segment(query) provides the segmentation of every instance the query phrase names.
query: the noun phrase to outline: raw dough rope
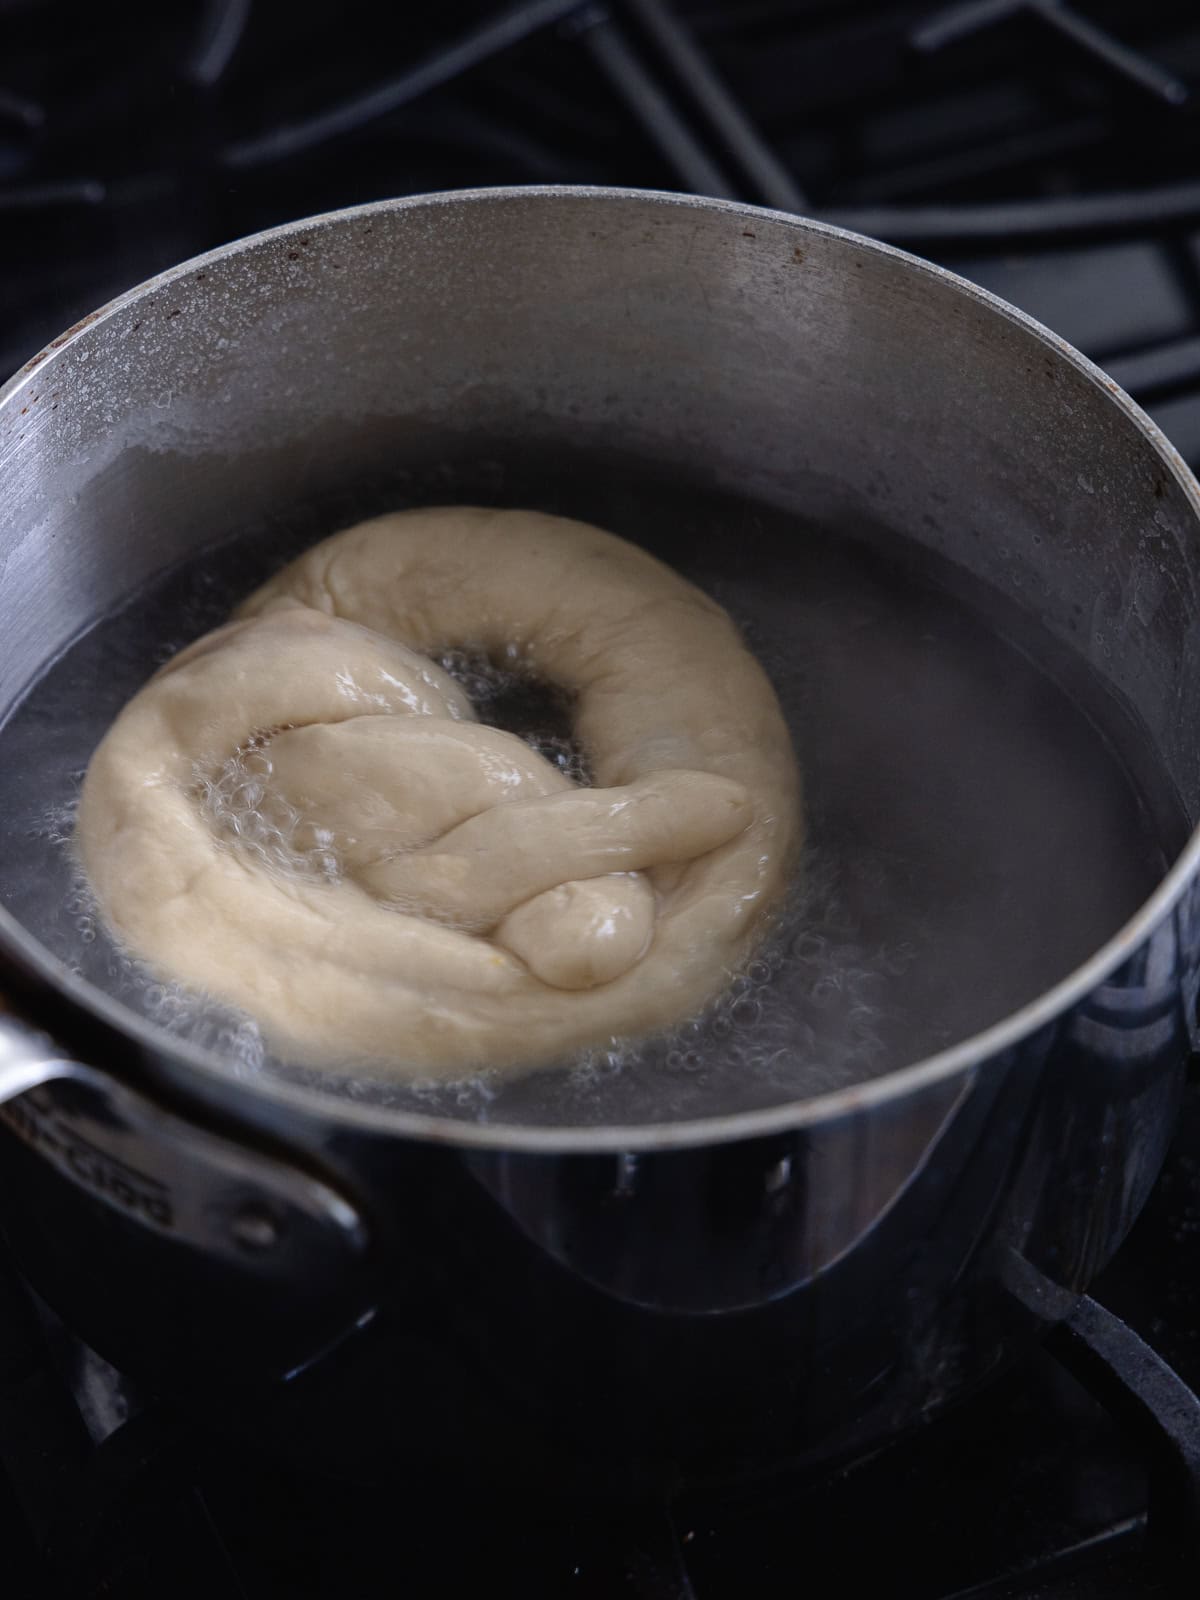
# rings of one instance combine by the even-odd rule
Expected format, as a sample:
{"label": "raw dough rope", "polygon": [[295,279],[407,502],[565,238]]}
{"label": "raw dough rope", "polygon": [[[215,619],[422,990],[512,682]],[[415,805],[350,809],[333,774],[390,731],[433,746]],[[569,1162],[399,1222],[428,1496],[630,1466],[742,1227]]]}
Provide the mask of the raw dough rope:
{"label": "raw dough rope", "polygon": [[[527,1069],[607,1038],[649,1033],[691,1014],[728,982],[786,871],[798,836],[797,777],[787,732],[769,684],[719,606],[640,549],[588,525],[534,513],[445,508],[382,516],[319,543],[249,598],[233,622],[184,649],[126,706],[93,756],[83,790],[76,839],[96,897],[118,936],[159,970],[253,1015],[293,1057],[381,1064],[396,1076],[453,1077],[480,1066]],[[478,650],[567,690],[597,787],[579,788],[515,735],[479,724],[464,691],[430,659],[453,645]],[[245,818],[221,826],[222,775],[233,772],[259,819],[284,818],[275,849],[236,847]]]}

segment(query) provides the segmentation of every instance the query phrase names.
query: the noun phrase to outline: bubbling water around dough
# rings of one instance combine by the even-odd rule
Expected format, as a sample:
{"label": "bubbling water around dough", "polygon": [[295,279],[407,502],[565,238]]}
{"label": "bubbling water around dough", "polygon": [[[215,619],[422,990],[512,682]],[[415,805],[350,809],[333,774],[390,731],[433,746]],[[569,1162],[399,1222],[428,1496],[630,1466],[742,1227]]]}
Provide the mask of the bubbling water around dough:
{"label": "bubbling water around dough", "polygon": [[[114,942],[76,868],[71,842],[82,771],[104,730],[153,669],[224,618],[246,593],[332,529],[396,503],[497,495],[497,482],[462,464],[455,476],[434,457],[409,479],[392,477],[325,505],[308,500],[238,528],[150,583],[79,638],[8,712],[0,731],[0,902],[57,960],[163,1036],[209,1052],[215,1067],[240,1078],[303,1084],[336,1101],[506,1125],[611,1126],[710,1117],[799,1099],[870,1078],[945,1047],[1007,1014],[1093,951],[1148,895],[1191,827],[1153,745],[1084,662],[1066,661],[1036,622],[960,584],[954,569],[888,531],[833,528],[624,460],[603,465],[557,454],[507,460],[502,488],[509,499],[590,518],[637,540],[716,598],[734,618],[771,678],[799,751],[805,777],[806,844],[789,892],[729,991],[673,1033],[608,1043],[563,1058],[562,1069],[516,1078],[470,1073],[460,1081],[414,1083],[360,1072],[334,1054],[322,1068],[274,1052],[251,1021],[150,971]],[[564,736],[560,698],[537,696],[519,662],[459,650],[489,677],[527,679],[497,696],[498,715],[476,701],[477,717],[518,732],[538,749]],[[436,649],[433,658],[456,679],[458,668]]]}
{"label": "bubbling water around dough", "polygon": [[[84,783],[77,835],[82,864],[116,934],[152,966],[256,1017],[295,1057],[319,1060],[337,1053],[403,1076],[453,1077],[478,1064],[519,1073],[607,1039],[656,1032],[693,1012],[729,982],[783,886],[799,833],[797,775],[786,727],[768,682],[716,604],[645,552],[589,525],[535,513],[456,507],[384,516],[323,541],[251,596],[232,621],[180,652],[123,711],[94,755]],[[433,659],[447,648],[508,658],[559,689],[596,784],[580,788],[560,769],[512,734],[478,725],[470,701]]]}

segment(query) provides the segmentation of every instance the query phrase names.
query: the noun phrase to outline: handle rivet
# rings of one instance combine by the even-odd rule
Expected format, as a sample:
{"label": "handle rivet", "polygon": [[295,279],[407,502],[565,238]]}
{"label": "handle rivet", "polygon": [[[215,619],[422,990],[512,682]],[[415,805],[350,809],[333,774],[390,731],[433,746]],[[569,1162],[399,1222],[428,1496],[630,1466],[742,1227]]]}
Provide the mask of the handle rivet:
{"label": "handle rivet", "polygon": [[246,1204],[236,1215],[231,1225],[231,1234],[238,1245],[249,1252],[262,1252],[273,1248],[279,1241],[281,1229],[278,1219],[258,1203]]}

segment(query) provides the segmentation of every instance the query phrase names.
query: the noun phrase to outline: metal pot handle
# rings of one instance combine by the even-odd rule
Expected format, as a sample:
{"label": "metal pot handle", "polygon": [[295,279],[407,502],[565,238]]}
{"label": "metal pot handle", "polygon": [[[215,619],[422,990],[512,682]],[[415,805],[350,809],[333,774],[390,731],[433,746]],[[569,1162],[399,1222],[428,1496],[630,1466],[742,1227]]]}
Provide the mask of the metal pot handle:
{"label": "metal pot handle", "polygon": [[339,1276],[366,1250],[367,1231],[359,1211],[329,1183],[284,1160],[195,1123],[167,1109],[100,1068],[64,1057],[52,1040],[4,1009],[0,1000],[0,1120],[78,1190],[148,1231],[271,1278],[310,1285]]}

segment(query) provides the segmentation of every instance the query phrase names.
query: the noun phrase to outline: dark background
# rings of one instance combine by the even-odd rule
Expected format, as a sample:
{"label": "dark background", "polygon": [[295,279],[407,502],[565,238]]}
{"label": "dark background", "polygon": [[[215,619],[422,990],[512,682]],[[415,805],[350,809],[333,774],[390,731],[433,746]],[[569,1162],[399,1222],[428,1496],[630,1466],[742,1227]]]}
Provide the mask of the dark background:
{"label": "dark background", "polygon": [[[171,4],[84,5],[68,0],[0,0],[0,371],[7,372],[81,314],[144,277],[210,247],[277,222],[378,197],[470,185],[555,182],[609,183],[721,193],[841,220],[951,265],[1034,313],[1125,380],[1194,461],[1200,454],[1200,278],[1200,16],[1194,1],[978,0],[964,4],[861,4],[854,0],[678,0],[672,12],[648,0],[387,6],[348,0],[176,0]],[[751,160],[738,155],[694,95],[679,33],[732,97],[750,130]]]}
{"label": "dark background", "polygon": [[[1195,467],[1200,464],[1200,6],[1196,0],[997,0],[880,4],[848,0],[629,0],[387,6],[348,0],[182,0],[159,4],[0,0],[0,379],[84,313],[153,273],[252,230],[359,201],[459,186],[559,182],[626,184],[725,195],[832,219],[950,265],[1033,313],[1108,368],[1146,406]],[[1194,1569],[1179,1578],[1179,1508],[1152,1518],[1170,1558],[1156,1556],[1145,1513],[1155,1451],[1070,1364],[1042,1354],[980,1403],[817,1491],[762,1484],[738,1501],[653,1508],[627,1527],[529,1506],[468,1507],[319,1486],[184,1425],[150,1396],[138,1395],[30,1304],[0,1252],[0,1591],[7,1597],[274,1597],[508,1592],[714,1600],[801,1592],[1058,1600],[1196,1593]],[[1173,1156],[1142,1220],[1095,1293],[1200,1388],[1200,1093],[1192,1087]],[[1127,1347],[1121,1379],[1137,1378],[1142,1356]],[[1200,1521],[1200,1453],[1192,1511]]]}

